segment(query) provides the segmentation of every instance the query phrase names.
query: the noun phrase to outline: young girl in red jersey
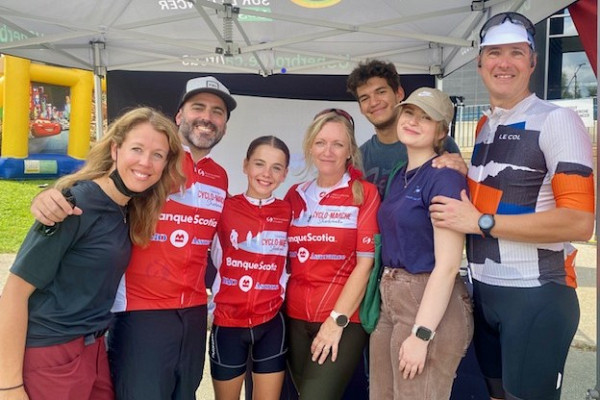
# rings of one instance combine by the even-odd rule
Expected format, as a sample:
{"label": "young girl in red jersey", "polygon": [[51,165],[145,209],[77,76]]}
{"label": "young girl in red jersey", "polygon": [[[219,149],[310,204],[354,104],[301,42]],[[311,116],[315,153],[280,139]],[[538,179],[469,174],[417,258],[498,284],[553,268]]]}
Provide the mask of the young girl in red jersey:
{"label": "young girl in red jersey", "polygon": [[253,398],[279,400],[284,377],[287,346],[285,339],[284,319],[280,311],[284,296],[287,277],[285,266],[288,248],[287,233],[291,217],[291,209],[288,203],[273,197],[273,192],[284,180],[287,174],[289,162],[289,151],[284,142],[273,136],[261,136],[250,143],[242,169],[249,179],[246,192],[226,199],[211,251],[213,262],[218,271],[213,287],[213,302],[210,307],[214,317],[209,346],[209,355],[216,400],[239,399],[248,356],[252,356]]}

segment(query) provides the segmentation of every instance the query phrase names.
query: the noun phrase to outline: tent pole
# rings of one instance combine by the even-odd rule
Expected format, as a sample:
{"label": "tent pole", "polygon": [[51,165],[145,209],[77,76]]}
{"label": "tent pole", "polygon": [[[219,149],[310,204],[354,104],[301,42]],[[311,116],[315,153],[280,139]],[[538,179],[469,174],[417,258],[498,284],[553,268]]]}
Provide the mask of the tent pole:
{"label": "tent pole", "polygon": [[[600,332],[596,326],[596,389],[595,387],[596,399],[600,399],[600,354],[598,351],[598,343],[600,343]],[[597,303],[600,298],[600,280],[598,274],[598,262],[600,259],[600,252],[598,249],[598,242],[597,238],[598,236],[596,233],[596,302]],[[600,131],[598,127],[598,121],[596,121],[596,174],[600,171],[598,159],[598,138]],[[598,7],[596,4],[596,46],[598,46],[598,41],[600,37],[600,20],[598,12]],[[596,89],[600,84],[598,77],[598,66],[600,66],[600,52],[596,51]],[[599,220],[598,215],[598,178],[596,175],[596,229],[598,229],[598,224]],[[600,307],[596,303],[596,324],[597,325],[600,318]],[[596,90],[596,108],[598,103],[598,93]]]}
{"label": "tent pole", "polygon": [[[600,354],[597,347],[600,342],[600,330],[597,326],[596,333],[596,385],[594,389],[589,389],[585,400],[600,399]],[[597,232],[595,232],[596,246],[596,300],[597,304],[596,321],[600,321],[600,307],[598,307],[598,302],[600,299],[600,275],[598,274],[598,270],[600,258],[600,251],[597,242]],[[600,187],[598,184],[598,177],[596,176],[596,231],[598,230],[600,219],[599,221],[598,208],[599,204],[598,195]],[[597,149],[600,130],[597,121],[596,123],[596,175],[600,170],[600,162],[599,164]],[[597,29],[596,44],[600,38],[600,20],[598,12],[596,8]],[[596,71],[600,65],[600,52],[597,52],[596,66],[597,65]],[[597,88],[599,85],[598,72],[596,72]]]}
{"label": "tent pole", "polygon": [[103,134],[103,125],[102,102],[102,85],[101,78],[98,74],[94,74],[94,100],[95,122],[95,132],[96,141],[98,141],[102,138]]}
{"label": "tent pole", "polygon": [[104,75],[105,77],[106,68],[102,65],[100,51],[104,49],[105,43],[96,41],[90,43],[92,46],[94,69],[94,101],[95,121],[96,141],[98,141],[102,138],[103,132],[102,95],[102,84],[101,80]]}

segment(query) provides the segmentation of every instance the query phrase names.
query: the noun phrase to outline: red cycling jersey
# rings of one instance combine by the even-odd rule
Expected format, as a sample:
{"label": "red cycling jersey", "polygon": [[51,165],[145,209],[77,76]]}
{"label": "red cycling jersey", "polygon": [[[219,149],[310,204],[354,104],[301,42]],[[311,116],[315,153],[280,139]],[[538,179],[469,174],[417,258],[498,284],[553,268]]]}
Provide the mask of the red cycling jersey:
{"label": "red cycling jersey", "polygon": [[[366,257],[374,257],[374,236],[378,231],[376,216],[380,201],[376,186],[361,180],[365,198],[361,205],[354,205],[350,177],[346,174],[342,185],[324,196],[314,210],[307,210],[306,192],[313,181],[292,186],[286,196],[292,207],[292,222],[288,233],[289,255],[291,274],[287,287],[286,304],[286,312],[289,317],[312,322],[323,322],[328,318],[348,278],[356,266],[357,256]],[[349,318],[353,322],[360,322],[357,311]]]}
{"label": "red cycling jersey", "polygon": [[207,252],[210,246],[227,196],[228,178],[225,170],[207,155],[195,164],[186,146],[183,168],[186,178],[186,187],[184,191],[171,194],[162,209],[151,243],[146,247],[134,246],[129,265],[122,279],[112,312],[138,310],[171,309],[185,308],[206,304],[207,298],[205,283],[205,275],[207,263]]}
{"label": "red cycling jersey", "polygon": [[274,198],[259,200],[241,194],[225,200],[223,213],[218,225],[211,253],[212,260],[218,271],[213,287],[214,304],[209,307],[214,314],[214,323],[219,326],[234,327],[253,327],[273,319],[281,307],[283,301],[287,276],[284,272],[288,249],[287,240],[287,232],[291,217],[291,211],[289,203]]}

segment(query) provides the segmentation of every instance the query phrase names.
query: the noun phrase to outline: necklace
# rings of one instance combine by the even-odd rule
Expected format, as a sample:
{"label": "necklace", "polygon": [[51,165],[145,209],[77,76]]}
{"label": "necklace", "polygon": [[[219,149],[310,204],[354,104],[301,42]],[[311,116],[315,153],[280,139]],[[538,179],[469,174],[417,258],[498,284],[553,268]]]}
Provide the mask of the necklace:
{"label": "necklace", "polygon": [[416,171],[409,180],[408,178],[407,180],[407,173],[410,171],[405,171],[405,173],[403,177],[404,179],[404,188],[407,188],[408,184],[414,180],[417,175],[420,171],[423,166],[433,159],[433,158],[437,156],[435,154],[428,159],[422,164],[418,167]]}
{"label": "necklace", "polygon": [[406,171],[403,178],[404,178],[404,188],[407,188],[408,184],[414,180],[414,179],[417,175],[422,167],[425,163],[420,165],[410,179],[407,179],[407,172],[409,171]]}
{"label": "necklace", "polygon": [[[106,177],[105,179],[101,178],[94,180],[105,194],[113,201],[118,208],[123,218],[123,223],[127,225],[128,205],[127,201],[122,207],[116,200],[119,196],[123,196],[120,192],[117,196],[114,192],[110,183],[112,179]],[[129,199],[126,200],[129,201]]]}
{"label": "necklace", "polygon": [[413,181],[420,171],[423,166],[423,165],[427,164],[427,160],[426,162],[422,164],[417,168],[416,172],[412,175],[410,179],[407,179],[407,173],[410,171],[406,171],[403,178],[404,178],[404,188],[407,188],[408,184]]}
{"label": "necklace", "polygon": [[120,212],[123,217],[123,223],[126,224],[127,224],[127,218],[128,208],[127,204],[123,206],[121,206],[117,204],[117,206]]}

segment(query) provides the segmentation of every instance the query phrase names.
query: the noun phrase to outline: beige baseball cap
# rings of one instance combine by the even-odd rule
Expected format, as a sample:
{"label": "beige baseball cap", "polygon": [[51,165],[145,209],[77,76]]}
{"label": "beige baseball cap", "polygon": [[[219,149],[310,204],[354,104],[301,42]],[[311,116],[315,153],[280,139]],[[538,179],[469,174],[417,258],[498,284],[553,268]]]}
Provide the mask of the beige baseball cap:
{"label": "beige baseball cap", "polygon": [[412,92],[408,98],[397,105],[402,106],[408,104],[414,105],[420,108],[435,121],[443,121],[447,124],[451,123],[454,117],[454,105],[447,94],[437,89],[428,87],[422,87]]}

